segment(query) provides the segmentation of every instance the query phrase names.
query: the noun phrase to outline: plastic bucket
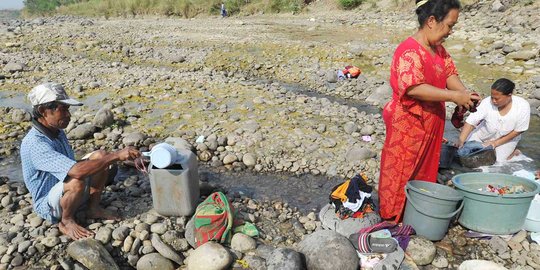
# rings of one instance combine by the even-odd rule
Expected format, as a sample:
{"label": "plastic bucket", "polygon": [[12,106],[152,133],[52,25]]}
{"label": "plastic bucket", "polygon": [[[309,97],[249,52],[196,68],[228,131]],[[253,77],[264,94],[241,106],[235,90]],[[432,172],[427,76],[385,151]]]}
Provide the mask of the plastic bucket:
{"label": "plastic bucket", "polygon": [[523,229],[524,229],[531,232],[540,232],[540,201],[533,200],[531,203],[529,210],[524,223]]}
{"label": "plastic bucket", "polygon": [[149,154],[151,162],[154,166],[161,169],[166,168],[172,165],[176,162],[178,158],[178,154],[176,148],[166,143],[161,143],[154,146]]}
{"label": "plastic bucket", "polygon": [[450,187],[434,183],[423,181],[414,180],[408,182],[405,188],[405,192],[407,199],[403,221],[403,224],[411,225],[415,230],[417,234],[425,237],[430,240],[435,241],[443,239],[448,229],[449,224],[452,218],[457,215],[463,206],[462,202],[458,208],[458,202],[463,200],[463,196],[457,191]]}
{"label": "plastic bucket", "polygon": [[441,149],[439,165],[440,168],[445,168],[445,169],[450,167],[457,151],[457,147],[447,143],[443,143],[441,147]]}
{"label": "plastic bucket", "polygon": [[[540,192],[540,185],[525,178],[505,174],[487,173],[465,173],[454,176],[452,180],[457,190],[463,194],[464,198],[464,206],[458,222],[465,227],[480,232],[494,234],[512,234],[522,229],[532,201],[535,195]],[[497,193],[482,191],[488,184],[495,186],[513,186],[520,185],[524,187],[525,193],[500,195]]]}

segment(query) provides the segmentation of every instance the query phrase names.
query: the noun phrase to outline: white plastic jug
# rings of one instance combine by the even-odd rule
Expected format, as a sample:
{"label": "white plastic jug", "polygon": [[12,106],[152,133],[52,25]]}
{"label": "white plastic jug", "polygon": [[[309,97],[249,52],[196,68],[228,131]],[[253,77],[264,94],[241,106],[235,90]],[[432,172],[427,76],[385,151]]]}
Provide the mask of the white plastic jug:
{"label": "white plastic jug", "polygon": [[150,156],[150,160],[152,165],[156,167],[161,169],[166,168],[178,162],[179,155],[178,154],[176,148],[169,144],[165,143],[161,143],[156,145],[152,148],[150,152],[143,153],[147,156]]}

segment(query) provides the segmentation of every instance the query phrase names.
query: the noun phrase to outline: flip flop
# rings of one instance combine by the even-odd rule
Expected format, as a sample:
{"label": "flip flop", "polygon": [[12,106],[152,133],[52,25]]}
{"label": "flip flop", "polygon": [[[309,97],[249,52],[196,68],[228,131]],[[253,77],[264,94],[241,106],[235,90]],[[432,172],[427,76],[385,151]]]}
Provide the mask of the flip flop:
{"label": "flip flop", "polygon": [[377,238],[370,234],[362,233],[364,234],[356,233],[350,236],[349,239],[357,250],[362,253],[390,253],[395,251],[398,245],[398,241],[391,237]]}

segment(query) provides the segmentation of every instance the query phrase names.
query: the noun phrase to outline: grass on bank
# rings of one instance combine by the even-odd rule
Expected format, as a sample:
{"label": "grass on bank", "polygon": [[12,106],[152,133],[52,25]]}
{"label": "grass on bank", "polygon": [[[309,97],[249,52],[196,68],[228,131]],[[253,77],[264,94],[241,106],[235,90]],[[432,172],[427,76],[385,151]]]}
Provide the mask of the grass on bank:
{"label": "grass on bank", "polygon": [[87,16],[103,16],[108,17],[142,15],[154,15],[177,16],[188,18],[194,17],[200,14],[209,14],[218,15],[220,10],[221,3],[224,3],[229,14],[245,14],[268,13],[291,12],[299,12],[312,0],[25,0],[25,4],[24,15],[29,16],[35,15],[60,14],[67,14]]}
{"label": "grass on bank", "polygon": [[[126,17],[140,15],[177,16],[186,18],[190,18],[200,15],[219,15],[221,3],[224,3],[230,15],[249,15],[263,13],[271,13],[290,12],[297,13],[303,11],[313,0],[24,0],[25,7],[23,11],[23,16],[65,14],[95,17],[103,16],[108,17]],[[317,0],[321,2],[336,3],[341,9],[348,10],[354,9],[364,4],[375,6],[382,2],[389,2],[392,6],[397,7],[410,6],[414,5],[414,0],[390,0],[386,1],[376,0]],[[480,1],[478,0],[461,0],[463,5],[467,5]]]}

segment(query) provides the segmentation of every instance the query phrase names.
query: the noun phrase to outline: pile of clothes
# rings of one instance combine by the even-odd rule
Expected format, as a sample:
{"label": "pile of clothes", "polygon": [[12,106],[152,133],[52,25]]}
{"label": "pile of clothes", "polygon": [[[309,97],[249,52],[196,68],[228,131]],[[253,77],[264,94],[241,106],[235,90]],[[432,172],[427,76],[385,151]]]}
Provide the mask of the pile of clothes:
{"label": "pile of clothes", "polygon": [[520,185],[512,186],[502,186],[498,185],[496,186],[492,185],[488,185],[483,189],[480,190],[482,191],[496,193],[500,195],[511,194],[516,194],[523,193],[526,191],[525,190],[524,186]]}
{"label": "pile of clothes", "polygon": [[357,218],[362,218],[364,214],[372,212],[376,210],[371,197],[372,187],[367,184],[367,177],[361,174],[357,174],[353,178],[335,186],[332,190],[330,197],[329,196],[330,202],[334,207],[336,212],[340,219],[346,219],[350,217]]}

